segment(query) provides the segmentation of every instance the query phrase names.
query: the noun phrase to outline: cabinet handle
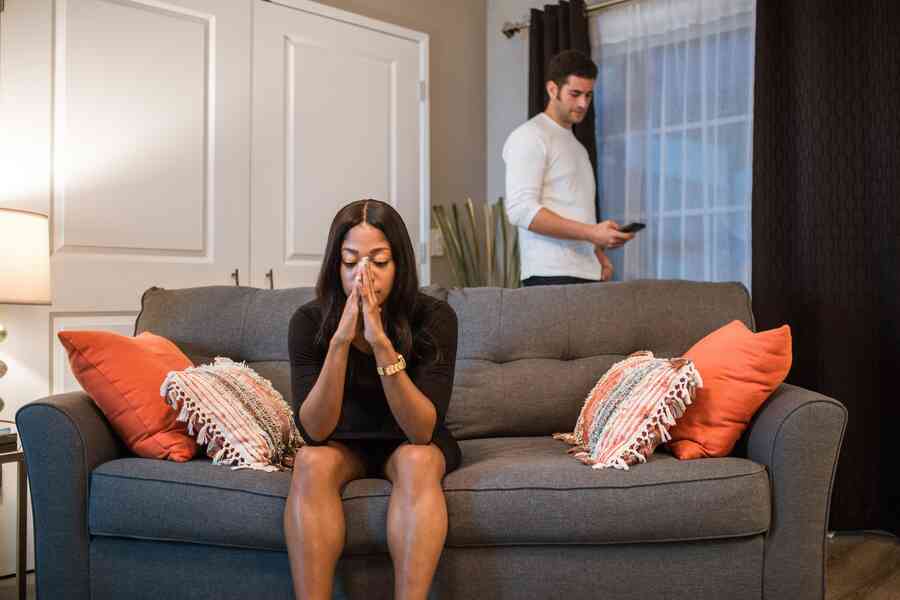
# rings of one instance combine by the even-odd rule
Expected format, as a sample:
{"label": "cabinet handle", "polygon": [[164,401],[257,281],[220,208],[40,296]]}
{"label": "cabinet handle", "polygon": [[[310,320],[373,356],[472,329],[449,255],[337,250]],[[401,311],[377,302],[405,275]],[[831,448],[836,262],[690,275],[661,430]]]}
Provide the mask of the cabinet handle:
{"label": "cabinet handle", "polygon": [[266,273],[265,277],[268,278],[270,286],[270,290],[275,288],[274,287],[274,280],[273,269],[270,268],[268,272]]}
{"label": "cabinet handle", "polygon": [[239,277],[239,269],[235,269],[231,274],[231,278],[235,281],[235,286],[240,286]]}

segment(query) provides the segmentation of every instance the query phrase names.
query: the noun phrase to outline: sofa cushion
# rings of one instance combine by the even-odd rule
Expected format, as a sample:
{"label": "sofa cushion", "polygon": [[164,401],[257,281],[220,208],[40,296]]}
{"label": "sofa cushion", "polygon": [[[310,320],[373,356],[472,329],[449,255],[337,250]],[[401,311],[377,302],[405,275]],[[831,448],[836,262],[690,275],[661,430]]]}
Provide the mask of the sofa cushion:
{"label": "sofa cushion", "polygon": [[257,292],[255,288],[232,286],[207,286],[174,290],[152,287],[145,291],[141,300],[141,310],[135,322],[135,335],[147,330],[171,340],[196,364],[206,363],[216,356],[224,356],[237,360],[239,356],[244,322],[250,297]]}
{"label": "sofa cushion", "polygon": [[[764,467],[745,459],[723,458],[682,462],[660,453],[628,471],[590,469],[566,456],[564,443],[548,438],[497,438],[462,441],[463,465],[444,479],[450,522],[447,545],[455,547],[530,544],[597,544],[726,538],[760,534],[768,529],[770,520],[769,481]],[[268,473],[230,470],[200,459],[181,464],[137,458],[123,458],[100,465],[91,476],[89,524],[91,535],[153,539],[284,551],[282,518],[291,472]],[[352,482],[344,488],[343,499],[348,526],[346,552],[356,554],[387,550],[385,525],[391,484],[385,480],[365,479]]]}
{"label": "sofa cushion", "polygon": [[249,366],[268,379],[295,410],[297,405],[291,399],[290,388],[287,335],[289,321],[295,309],[314,298],[314,289],[309,287],[272,290],[233,286],[206,286],[172,290],[156,287],[149,288],[142,296],[142,307],[135,324],[135,333],[150,331],[174,341],[196,365],[211,363],[217,355],[241,362],[246,361]]}
{"label": "sofa cushion", "polygon": [[462,467],[445,478],[451,522],[450,541],[451,545],[568,543],[587,544],[676,541],[747,536],[767,531],[770,523],[770,492],[768,475],[764,467],[747,459],[727,458],[680,461],[667,454],[658,453],[628,471],[590,469],[565,454],[566,444],[548,437],[528,438],[518,437],[461,441],[463,458]]}
{"label": "sofa cushion", "polygon": [[500,436],[545,435],[572,429],[588,392],[612,364],[637,351],[647,350],[662,358],[680,356],[708,333],[735,319],[754,327],[748,291],[738,283],[645,280],[572,286],[543,286],[515,289],[489,288],[451,289],[447,300],[456,311],[460,326],[454,393],[446,417],[446,425],[458,439]]}

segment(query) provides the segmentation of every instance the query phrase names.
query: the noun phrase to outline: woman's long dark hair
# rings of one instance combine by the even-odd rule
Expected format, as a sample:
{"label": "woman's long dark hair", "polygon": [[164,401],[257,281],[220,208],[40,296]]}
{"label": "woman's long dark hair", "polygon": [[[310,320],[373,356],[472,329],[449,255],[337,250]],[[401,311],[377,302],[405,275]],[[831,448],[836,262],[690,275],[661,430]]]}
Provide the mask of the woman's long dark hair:
{"label": "woman's long dark hair", "polygon": [[[425,358],[421,350],[414,351],[411,317],[415,313],[419,286],[414,250],[405,224],[399,213],[387,203],[372,199],[363,199],[351,203],[340,209],[334,218],[329,233],[324,256],[316,287],[316,293],[322,309],[322,321],[316,340],[321,349],[325,351],[339,323],[347,298],[343,290],[340,273],[342,244],[347,233],[351,228],[364,222],[381,230],[389,242],[395,267],[394,281],[383,310],[386,332],[396,350],[407,358],[420,359]],[[432,339],[422,339],[416,346],[435,347]]]}

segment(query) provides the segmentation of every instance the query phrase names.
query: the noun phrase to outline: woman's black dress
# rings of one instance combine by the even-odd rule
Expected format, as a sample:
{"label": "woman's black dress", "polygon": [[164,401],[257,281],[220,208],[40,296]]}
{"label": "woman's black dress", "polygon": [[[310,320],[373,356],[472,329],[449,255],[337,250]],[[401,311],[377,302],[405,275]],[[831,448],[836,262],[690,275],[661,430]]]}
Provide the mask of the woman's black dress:
{"label": "woman's black dress", "polygon": [[[384,463],[396,447],[408,440],[391,413],[377,372],[374,356],[363,352],[350,345],[341,415],[335,430],[323,440],[314,440],[304,429],[299,419],[299,409],[316,382],[324,363],[326,353],[315,341],[322,319],[321,305],[315,300],[300,307],[291,318],[289,330],[289,349],[291,365],[292,393],[298,404],[295,422],[308,445],[324,445],[330,440],[339,441],[357,451],[364,459],[369,477],[383,477]],[[407,373],[415,385],[435,406],[437,418],[432,441],[444,454],[447,474],[459,466],[461,454],[458,444],[444,424],[452,390],[455,366],[458,326],[456,314],[448,303],[419,292],[410,322],[413,338],[413,356],[403,356],[407,361]],[[427,333],[439,351],[438,360],[423,365],[416,359]]]}

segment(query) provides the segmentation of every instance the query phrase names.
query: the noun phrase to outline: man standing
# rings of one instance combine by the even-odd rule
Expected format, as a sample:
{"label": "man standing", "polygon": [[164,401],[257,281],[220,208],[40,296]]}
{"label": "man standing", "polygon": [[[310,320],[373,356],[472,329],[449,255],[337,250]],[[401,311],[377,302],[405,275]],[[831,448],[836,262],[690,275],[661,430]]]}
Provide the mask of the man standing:
{"label": "man standing", "polygon": [[603,250],[618,247],[635,236],[621,231],[614,221],[596,222],[596,182],[587,151],[574,135],[571,126],[582,121],[590,108],[598,68],[589,57],[574,49],[554,55],[549,64],[546,84],[549,100],[545,110],[513,131],[504,144],[503,157],[506,164],[506,204],[509,221],[519,228],[522,284],[526,286],[593,282],[611,279],[613,266]]}

